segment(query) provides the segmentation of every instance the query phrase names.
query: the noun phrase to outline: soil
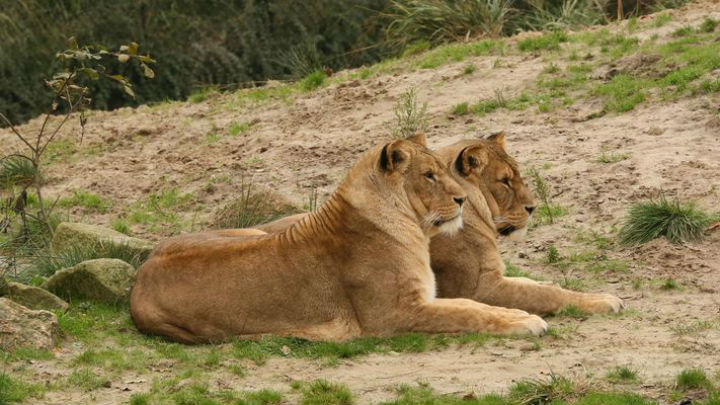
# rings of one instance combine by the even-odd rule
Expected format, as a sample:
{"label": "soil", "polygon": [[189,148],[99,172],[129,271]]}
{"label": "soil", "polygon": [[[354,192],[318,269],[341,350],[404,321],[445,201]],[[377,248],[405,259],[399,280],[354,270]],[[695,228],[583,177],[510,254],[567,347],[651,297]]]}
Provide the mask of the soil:
{"label": "soil", "polygon": [[[291,99],[255,105],[237,102],[237,95],[216,95],[201,103],[178,102],[91,114],[81,147],[48,165],[48,195],[60,195],[76,189],[89,190],[113,202],[107,213],[70,212],[74,219],[105,225],[126,214],[129,207],[149,193],[172,187],[196,197],[196,204],[181,212],[186,231],[203,229],[227,202],[238,196],[242,179],[274,191],[301,209],[315,187],[321,200],[329,195],[361,152],[387,138],[396,98],[413,85],[419,90],[419,99],[427,102],[431,125],[427,135],[431,147],[445,146],[459,139],[506,130],[509,150],[523,168],[540,168],[553,188],[554,200],[570,212],[553,224],[532,227],[524,241],[502,241],[503,256],[515,265],[550,280],[560,281],[564,275],[542,260],[551,245],[566,253],[589,248],[575,237],[580,230],[593,231],[613,238],[630,204],[660,195],[694,201],[709,212],[718,212],[720,181],[720,106],[717,94],[643,103],[626,113],[612,113],[588,120],[588,116],[602,107],[597,100],[579,100],[569,107],[549,112],[500,110],[485,116],[451,116],[450,109],[461,102],[493,97],[496,88],[511,96],[532,85],[547,63],[540,55],[507,55],[499,67],[492,67],[497,57],[477,57],[437,68],[342,82]],[[427,382],[440,393],[503,392],[512,381],[557,373],[582,381],[598,381],[614,366],[629,364],[638,370],[643,384],[633,388],[653,397],[664,397],[672,387],[674,376],[682,369],[697,367],[712,373],[720,372],[720,229],[714,229],[703,241],[675,245],[660,239],[637,248],[618,248],[607,253],[611,258],[629,262],[629,271],[594,275],[577,269],[571,276],[586,282],[588,290],[612,293],[624,298],[628,311],[617,316],[594,316],[587,319],[547,318],[552,328],[568,331],[560,337],[539,338],[539,350],[531,341],[511,340],[475,349],[461,347],[415,354],[372,355],[342,362],[333,368],[313,360],[273,358],[243,378],[219,371],[212,379],[218,387],[229,386],[237,390],[268,388],[289,391],[289,381],[322,378],[347,384],[362,404],[395,398],[391,388],[400,383]],[[150,377],[171,372],[172,365],[145,375],[123,375],[120,382],[92,392],[49,392],[42,403],[104,403],[126,401],[132,393],[148,390]],[[655,34],[668,41],[672,31],[687,24],[696,26],[707,16],[720,18],[720,4],[707,0],[669,11],[673,20],[663,27],[644,30],[634,34],[643,39]],[[56,368],[77,350],[69,340],[59,351],[58,360],[34,362],[40,380],[46,370],[68,374]],[[174,231],[131,226],[134,235],[157,241]],[[619,68],[647,75],[653,62],[629,58]],[[604,149],[630,156],[615,164],[596,161]],[[248,133],[233,137],[226,132],[232,123],[254,123]],[[2,152],[19,149],[8,130],[1,130]],[[59,139],[75,141],[79,129],[68,126]],[[678,281],[679,289],[664,290],[659,287],[668,277]],[[40,117],[19,128],[27,133],[41,126]],[[463,69],[469,62],[477,65],[476,73],[464,76]],[[220,135],[216,143],[205,142],[208,132]],[[713,327],[693,328],[703,320]],[[624,25],[605,28],[625,31]]]}

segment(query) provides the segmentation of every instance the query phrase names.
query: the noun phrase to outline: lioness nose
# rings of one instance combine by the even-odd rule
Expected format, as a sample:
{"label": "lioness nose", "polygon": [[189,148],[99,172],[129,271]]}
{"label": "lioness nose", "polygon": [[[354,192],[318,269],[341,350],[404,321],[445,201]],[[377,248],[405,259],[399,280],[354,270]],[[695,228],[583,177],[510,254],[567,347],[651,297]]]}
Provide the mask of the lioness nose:
{"label": "lioness nose", "polygon": [[463,197],[453,197],[453,200],[460,206],[462,206],[466,199],[466,196],[461,196]]}
{"label": "lioness nose", "polygon": [[527,214],[532,214],[532,213],[535,209],[537,207],[533,206],[525,206],[525,210],[529,213]]}

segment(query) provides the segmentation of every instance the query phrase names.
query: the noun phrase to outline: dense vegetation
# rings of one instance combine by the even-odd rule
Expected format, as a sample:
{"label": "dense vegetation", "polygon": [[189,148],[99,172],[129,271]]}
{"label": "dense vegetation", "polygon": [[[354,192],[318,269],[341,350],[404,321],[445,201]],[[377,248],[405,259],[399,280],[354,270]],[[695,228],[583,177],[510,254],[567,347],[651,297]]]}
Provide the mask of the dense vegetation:
{"label": "dense vegetation", "polygon": [[[101,82],[94,84],[92,107],[104,109],[170,99],[183,99],[200,86],[216,85],[229,88],[254,85],[269,79],[296,79],[323,68],[337,69],[367,64],[407,49],[424,48],[440,43],[484,36],[508,35],[523,30],[562,29],[603,22],[616,16],[616,2],[611,0],[444,0],[314,0],[310,1],[270,0],[18,0],[5,2],[0,14],[0,78],[0,111],[17,124],[47,110],[48,90],[42,80],[57,70],[55,52],[66,47],[67,39],[73,36],[82,44],[101,44],[110,48],[133,41],[142,44],[141,53],[149,53],[158,61],[155,80],[148,81],[140,67],[118,64],[107,69],[119,72],[138,85],[135,98],[130,97],[115,85]],[[656,0],[644,2],[642,9],[632,0],[624,0],[620,13],[625,16],[683,0]]]}

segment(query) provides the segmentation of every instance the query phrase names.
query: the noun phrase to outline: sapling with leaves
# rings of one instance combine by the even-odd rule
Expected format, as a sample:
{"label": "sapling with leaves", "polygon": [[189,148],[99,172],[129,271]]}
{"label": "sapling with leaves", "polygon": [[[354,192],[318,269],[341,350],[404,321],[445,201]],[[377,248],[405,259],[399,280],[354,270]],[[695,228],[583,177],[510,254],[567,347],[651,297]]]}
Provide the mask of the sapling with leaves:
{"label": "sapling with leaves", "polygon": [[[67,50],[57,53],[57,59],[63,64],[64,68],[45,81],[53,94],[39,130],[33,133],[22,131],[1,111],[0,120],[22,144],[21,150],[0,157],[0,198],[1,231],[6,231],[12,224],[12,219],[20,217],[22,221],[20,232],[16,238],[8,242],[27,247],[33,228],[37,235],[42,235],[37,239],[38,245],[31,248],[47,248],[54,231],[52,212],[59,198],[50,203],[46,202],[43,190],[44,180],[42,166],[44,154],[70,118],[77,117],[80,129],[79,142],[82,142],[87,119],[85,112],[91,101],[89,83],[98,80],[110,80],[118,83],[127,95],[134,96],[131,83],[122,75],[108,71],[106,66],[113,58],[121,63],[139,63],[146,77],[153,78],[155,72],[148,66],[156,62],[148,55],[140,55],[138,44],[133,42],[119,47],[118,51],[111,51],[101,46],[80,46],[74,38],[70,38]],[[31,199],[37,209],[32,213],[28,208]],[[62,117],[59,121],[50,119],[55,116]]]}

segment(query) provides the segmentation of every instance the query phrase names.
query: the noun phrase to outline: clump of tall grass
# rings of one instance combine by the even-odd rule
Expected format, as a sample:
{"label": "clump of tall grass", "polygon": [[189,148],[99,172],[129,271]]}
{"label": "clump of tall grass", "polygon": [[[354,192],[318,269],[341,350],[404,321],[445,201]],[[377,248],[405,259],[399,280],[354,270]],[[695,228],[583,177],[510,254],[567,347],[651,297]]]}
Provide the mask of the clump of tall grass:
{"label": "clump of tall grass", "polygon": [[428,128],[427,103],[418,104],[417,90],[414,88],[410,88],[401,95],[394,107],[395,120],[390,126],[390,130],[392,137],[402,139],[411,137],[419,133],[425,133]]}
{"label": "clump of tall grass", "polygon": [[635,245],[645,243],[653,239],[664,237],[671,242],[676,243],[700,239],[704,236],[705,228],[712,222],[712,217],[698,208],[692,203],[684,203],[677,200],[670,201],[663,197],[657,200],[640,203],[631,207],[624,224],[619,233],[620,243],[627,245]]}
{"label": "clump of tall grass", "polygon": [[511,1],[507,0],[467,0],[445,1],[423,0],[392,0],[391,5],[391,10],[389,14],[392,21],[387,28],[388,37],[413,41],[421,39],[428,39],[433,43],[439,43],[465,40],[485,36],[497,37],[503,33],[504,27],[512,12]]}
{"label": "clump of tall grass", "polygon": [[240,196],[218,211],[213,222],[213,227],[217,229],[225,229],[248,228],[299,212],[297,209],[279,196],[266,190],[257,190],[252,181],[247,181],[243,179],[240,190]]}

